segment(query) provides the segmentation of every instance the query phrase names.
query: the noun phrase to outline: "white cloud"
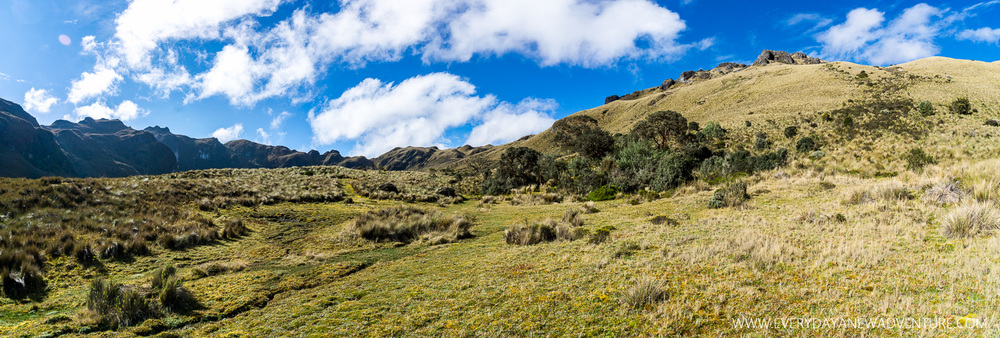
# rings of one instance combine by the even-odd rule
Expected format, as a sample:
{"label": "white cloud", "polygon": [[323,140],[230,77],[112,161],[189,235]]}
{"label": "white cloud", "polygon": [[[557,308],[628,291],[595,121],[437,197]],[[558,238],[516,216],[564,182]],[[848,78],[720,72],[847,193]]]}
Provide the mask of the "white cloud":
{"label": "white cloud", "polygon": [[995,44],[1000,43],[1000,29],[993,29],[988,27],[984,27],[974,30],[965,30],[958,34],[958,39],[964,40],[968,40],[976,42],[991,43]]}
{"label": "white cloud", "polygon": [[270,124],[270,128],[273,129],[279,129],[285,120],[293,115],[287,111],[283,111],[276,116],[275,115]]}
{"label": "white cloud", "polygon": [[488,144],[504,144],[518,139],[526,135],[539,133],[550,127],[555,120],[551,117],[551,113],[557,106],[553,100],[537,100],[527,99],[515,106],[508,103],[503,103],[483,116],[481,124],[473,128],[466,143],[470,145],[477,146]]}
{"label": "white cloud", "polygon": [[74,80],[68,95],[68,100],[73,103],[77,104],[89,98],[99,96],[116,90],[115,84],[123,79],[115,70],[99,66],[92,72],[84,72],[79,80]]}
{"label": "white cloud", "polygon": [[[288,96],[294,101],[307,101],[312,94],[310,88],[328,67],[362,67],[368,62],[391,62],[411,54],[421,56],[425,62],[466,62],[473,58],[519,54],[546,66],[561,64],[595,67],[613,64],[624,59],[665,60],[675,58],[691,48],[706,48],[714,42],[709,38],[692,44],[678,43],[679,34],[687,27],[677,14],[649,0],[617,0],[601,1],[579,0],[425,0],[392,1],[376,0],[342,0],[335,13],[314,13],[308,4],[275,24],[264,27],[258,18],[272,15],[285,0],[134,0],[117,18],[114,39],[97,43],[92,36],[81,40],[84,52],[98,56],[94,74],[103,69],[131,75],[164,97],[177,90],[187,90],[186,102],[218,95],[227,97],[232,105],[249,106],[271,97]],[[194,73],[177,66],[178,55],[171,47],[182,41],[221,41],[223,46],[215,50],[189,50],[184,53],[210,55],[210,70]],[[115,79],[101,90],[79,91],[82,97],[98,96],[111,91]]]}
{"label": "white cloud", "polygon": [[150,54],[159,48],[160,43],[173,40],[200,39],[219,39],[222,24],[247,16],[266,16],[275,11],[282,0],[134,0],[116,19],[115,48],[117,53],[121,55],[130,67],[142,69],[150,63]]}
{"label": "white cloud", "polygon": [[475,86],[453,74],[436,73],[411,78],[396,84],[368,78],[344,93],[341,97],[331,101],[318,114],[310,113],[308,120],[314,133],[314,141],[323,145],[345,140],[356,140],[356,145],[350,153],[354,155],[377,156],[397,146],[453,146],[445,134],[457,127],[475,124],[465,143],[478,146],[490,143],[505,143],[529,134],[539,132],[549,127],[554,121],[550,115],[557,106],[553,100],[526,99],[516,105],[499,101],[492,95],[476,95]]}
{"label": "white cloud", "polygon": [[[622,58],[646,58],[657,59],[678,55],[688,48],[675,42],[686,25],[677,14],[646,0],[628,0],[597,2],[574,0],[480,0],[471,2],[466,10],[446,22],[447,29],[439,35],[424,50],[426,60],[468,61],[476,54],[486,55],[521,54],[537,59],[542,65],[569,64],[592,67],[610,64]],[[640,39],[649,47],[641,48],[636,44]]]}
{"label": "white cloud", "polygon": [[52,105],[56,104],[59,100],[54,97],[45,89],[36,89],[33,87],[24,94],[24,109],[29,112],[44,113],[48,113],[50,110]]}
{"label": "white cloud", "polygon": [[832,59],[844,59],[868,62],[881,65],[911,61],[917,59],[936,55],[940,50],[935,41],[945,24],[949,23],[951,19],[942,19],[945,11],[922,3],[907,9],[886,26],[884,13],[874,9],[857,8],[848,14],[845,22],[834,26],[815,36],[822,45],[821,57]]}
{"label": "white cloud", "polygon": [[78,107],[74,110],[77,120],[89,117],[96,119],[117,119],[125,121],[133,120],[141,115],[147,115],[148,111],[142,109],[132,101],[128,100],[124,100],[113,110],[102,102],[96,102],[90,105]]}
{"label": "white cloud", "polygon": [[243,126],[240,122],[230,127],[222,128],[218,129],[212,133],[212,137],[214,137],[220,141],[220,142],[225,143],[232,140],[239,139],[242,134],[243,130]]}

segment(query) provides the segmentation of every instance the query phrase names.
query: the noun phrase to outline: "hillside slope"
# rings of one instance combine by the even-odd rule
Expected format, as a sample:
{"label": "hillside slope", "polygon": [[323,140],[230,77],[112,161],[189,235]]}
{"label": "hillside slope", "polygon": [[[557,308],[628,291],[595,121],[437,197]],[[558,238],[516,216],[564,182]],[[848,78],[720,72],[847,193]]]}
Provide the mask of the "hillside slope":
{"label": "hillside slope", "polygon": [[[973,107],[983,111],[996,110],[1000,105],[1000,63],[950,59],[942,57],[931,57],[891,67],[866,66],[847,62],[797,63],[793,64],[772,61],[762,65],[754,65],[734,68],[726,63],[709,71],[686,72],[678,78],[686,81],[672,81],[667,89],[662,86],[640,90],[609,103],[575,113],[569,116],[585,115],[594,118],[602,128],[613,133],[628,133],[634,124],[656,111],[672,110],[683,114],[688,120],[703,124],[714,120],[728,129],[745,125],[779,124],[798,119],[805,115],[831,111],[842,107],[850,102],[869,99],[880,92],[910,99],[915,103],[928,100],[939,110],[944,110],[954,100],[961,97],[969,97]],[[498,147],[482,155],[495,160],[503,150],[515,146],[524,146],[546,153],[559,152],[551,127],[542,133]]]}

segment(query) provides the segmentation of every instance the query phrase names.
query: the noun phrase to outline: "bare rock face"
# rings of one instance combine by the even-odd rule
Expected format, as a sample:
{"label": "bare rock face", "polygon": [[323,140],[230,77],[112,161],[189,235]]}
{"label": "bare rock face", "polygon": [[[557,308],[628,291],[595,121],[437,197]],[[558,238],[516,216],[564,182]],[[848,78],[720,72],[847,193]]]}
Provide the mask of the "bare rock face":
{"label": "bare rock face", "polygon": [[621,98],[617,95],[612,95],[605,98],[604,104],[608,104],[615,101],[619,100]]}
{"label": "bare rock face", "polygon": [[672,79],[668,79],[661,83],[661,84],[659,88],[661,90],[666,90],[673,86],[676,82]]}
{"label": "bare rock face", "polygon": [[697,74],[697,72],[688,70],[690,71],[684,71],[678,78],[678,82],[687,82],[694,78]]}
{"label": "bare rock face", "polygon": [[784,51],[780,51],[764,50],[759,56],[752,66],[765,66],[774,63],[778,63],[794,65],[818,64],[826,62],[817,58],[810,57],[802,52],[798,52],[790,54]]}

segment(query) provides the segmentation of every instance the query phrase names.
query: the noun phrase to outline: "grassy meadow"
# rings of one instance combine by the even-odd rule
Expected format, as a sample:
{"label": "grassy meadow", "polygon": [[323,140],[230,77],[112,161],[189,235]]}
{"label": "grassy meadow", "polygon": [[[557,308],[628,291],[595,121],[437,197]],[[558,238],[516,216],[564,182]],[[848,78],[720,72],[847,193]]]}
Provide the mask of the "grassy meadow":
{"label": "grassy meadow", "polygon": [[[546,186],[525,187],[509,195],[481,196],[482,178],[474,173],[453,171],[407,172],[361,171],[329,166],[265,170],[211,170],[111,179],[0,179],[0,268],[4,269],[4,296],[0,298],[0,336],[426,336],[653,336],[676,335],[747,336],[856,336],[861,335],[982,336],[996,331],[966,326],[999,324],[1000,254],[1000,128],[983,123],[1000,116],[994,91],[968,93],[976,113],[952,114],[948,107],[956,97],[936,92],[933,86],[976,82],[957,73],[950,78],[924,74],[922,63],[951,61],[931,59],[884,69],[865,66],[867,77],[857,77],[858,65],[767,66],[681,87],[658,102],[698,121],[718,120],[730,131],[723,147],[751,145],[764,134],[770,148],[795,149],[803,135],[816,140],[816,152],[790,152],[787,164],[775,169],[717,179],[701,177],[664,192],[641,191],[594,203],[585,196]],[[747,328],[735,324],[744,318],[936,318],[947,324],[932,328],[817,329],[806,327]],[[762,97],[756,94],[702,112],[696,96],[713,103],[708,92],[741,90],[740,81],[764,81],[754,71],[789,77],[783,89],[804,95],[794,84],[802,78],[849,79],[851,88],[830,80],[805,98]],[[708,208],[718,189],[743,184],[749,198]],[[95,293],[95,280],[114,285],[121,295]],[[914,109],[924,99],[933,103],[930,115]],[[631,124],[630,120],[609,120],[608,129]],[[774,100],[787,103],[784,110],[769,106]],[[731,116],[725,107],[746,112]],[[635,103],[615,102],[608,109]]]}

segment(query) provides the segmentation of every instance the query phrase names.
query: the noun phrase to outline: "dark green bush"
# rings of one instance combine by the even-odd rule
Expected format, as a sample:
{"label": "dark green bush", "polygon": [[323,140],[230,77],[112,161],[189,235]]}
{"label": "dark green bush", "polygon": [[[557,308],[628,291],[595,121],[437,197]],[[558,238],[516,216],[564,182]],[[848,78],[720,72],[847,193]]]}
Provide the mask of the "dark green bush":
{"label": "dark green bush", "polygon": [[727,133],[727,131],[717,122],[711,121],[706,124],[706,126],[698,133],[705,138],[709,138],[719,140],[724,139]]}
{"label": "dark green bush", "polygon": [[800,153],[809,153],[813,151],[817,150],[817,146],[814,140],[810,137],[804,137],[799,139],[796,145],[796,150]]}
{"label": "dark green bush", "polygon": [[610,200],[614,199],[616,195],[621,191],[617,186],[613,185],[606,185],[594,190],[588,194],[589,200],[594,201],[603,201]]}
{"label": "dark green bush", "polygon": [[798,134],[798,128],[795,126],[789,126],[784,129],[784,134],[786,138],[793,138],[797,136]]}
{"label": "dark green bush", "polygon": [[482,188],[483,194],[492,195],[505,195],[510,193],[514,189],[534,184],[539,184],[542,174],[539,164],[540,153],[530,148],[522,147],[513,147],[508,149],[503,153],[495,171],[488,172],[482,184]]}
{"label": "dark green bush", "polygon": [[665,149],[671,144],[684,144],[684,140],[689,126],[687,120],[679,113],[672,111],[658,111],[651,114],[644,120],[639,122],[633,128],[632,133],[642,139],[652,141],[658,149]]}
{"label": "dark green bush", "polygon": [[779,167],[784,166],[787,162],[787,156],[788,152],[786,148],[780,148],[775,151],[760,155],[755,158],[754,168],[758,171],[772,170]]}
{"label": "dark green bush", "polygon": [[917,108],[918,112],[923,116],[929,116],[934,115],[934,111],[933,104],[929,101],[924,101],[920,102]]}
{"label": "dark green bush", "polygon": [[907,153],[902,156],[907,163],[906,169],[911,170],[920,171],[927,165],[936,163],[936,161],[933,157],[928,154],[921,148],[912,148]]}
{"label": "dark green bush", "polygon": [[692,173],[695,163],[690,157],[682,153],[662,154],[658,161],[654,178],[649,183],[649,187],[655,191],[662,191],[679,186],[693,178]]}
{"label": "dark green bush", "polygon": [[971,104],[969,99],[965,97],[957,99],[953,101],[949,107],[951,112],[951,113],[958,114],[966,115],[972,113]]}

